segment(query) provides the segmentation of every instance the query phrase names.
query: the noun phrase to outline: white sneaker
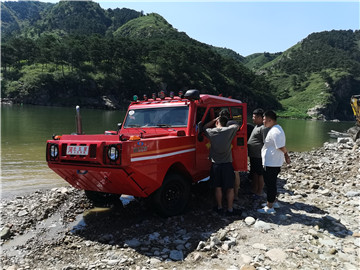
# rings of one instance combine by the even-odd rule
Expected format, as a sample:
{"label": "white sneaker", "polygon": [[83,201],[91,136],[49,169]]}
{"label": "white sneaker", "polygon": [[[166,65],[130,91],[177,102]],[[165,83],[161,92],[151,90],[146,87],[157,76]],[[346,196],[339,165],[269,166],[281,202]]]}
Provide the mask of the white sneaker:
{"label": "white sneaker", "polygon": [[266,206],[264,208],[256,210],[258,211],[256,212],[267,214],[273,214],[277,212],[273,209],[275,208],[270,208]]}
{"label": "white sneaker", "polygon": [[[273,208],[278,209],[282,206],[277,202],[274,202],[273,204]],[[263,203],[262,205],[263,207],[267,206],[267,203]]]}

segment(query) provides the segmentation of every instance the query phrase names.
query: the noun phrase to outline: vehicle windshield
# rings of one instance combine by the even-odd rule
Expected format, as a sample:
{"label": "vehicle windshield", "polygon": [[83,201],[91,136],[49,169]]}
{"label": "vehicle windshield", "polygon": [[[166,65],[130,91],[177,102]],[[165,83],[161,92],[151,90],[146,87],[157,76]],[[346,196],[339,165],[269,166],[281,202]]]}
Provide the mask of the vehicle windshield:
{"label": "vehicle windshield", "polygon": [[153,108],[139,109],[129,110],[124,124],[124,128],[141,127],[186,127],[188,119],[188,113],[189,109],[188,106],[178,106],[176,107],[169,107]]}

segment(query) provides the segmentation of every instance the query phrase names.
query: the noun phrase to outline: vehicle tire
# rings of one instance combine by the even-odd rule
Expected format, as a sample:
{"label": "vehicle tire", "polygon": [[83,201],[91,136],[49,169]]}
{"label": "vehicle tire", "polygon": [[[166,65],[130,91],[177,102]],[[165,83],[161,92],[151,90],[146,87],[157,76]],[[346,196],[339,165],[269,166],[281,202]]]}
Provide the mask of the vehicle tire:
{"label": "vehicle tire", "polygon": [[155,192],[154,197],[154,202],[157,212],[162,216],[168,217],[177,215],[183,212],[187,206],[190,200],[191,190],[190,183],[185,180],[181,175],[171,173],[166,176],[161,187]]}
{"label": "vehicle tire", "polygon": [[95,191],[85,190],[85,194],[90,201],[94,204],[94,206],[98,207],[111,206],[109,205],[121,204],[120,198],[121,194],[116,194],[100,192]]}

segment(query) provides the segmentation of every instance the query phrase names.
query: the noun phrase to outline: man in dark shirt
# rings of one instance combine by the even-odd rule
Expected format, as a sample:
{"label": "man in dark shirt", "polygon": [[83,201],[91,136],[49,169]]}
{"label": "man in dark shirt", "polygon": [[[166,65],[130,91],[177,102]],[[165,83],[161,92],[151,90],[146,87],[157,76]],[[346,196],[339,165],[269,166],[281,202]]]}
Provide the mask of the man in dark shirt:
{"label": "man in dark shirt", "polygon": [[[234,192],[234,182],[235,178],[234,171],[232,164],[232,158],[231,143],[239,127],[238,125],[234,124],[227,127],[226,124],[228,119],[224,116],[220,116],[207,123],[204,127],[204,134],[211,141],[210,156],[212,163],[210,178],[215,188],[215,196],[217,204],[217,212],[222,212],[222,191],[226,189],[227,209],[226,215],[230,215],[239,214],[239,212],[233,210]],[[215,128],[207,128],[215,124]]]}
{"label": "man in dark shirt", "polygon": [[255,126],[252,132],[248,141],[248,155],[250,159],[250,176],[252,180],[252,192],[254,197],[256,198],[261,196],[263,191],[264,183],[263,174],[263,170],[261,154],[261,150],[263,146],[269,128],[266,128],[263,124],[263,116],[264,110],[260,109],[254,109],[252,119]]}

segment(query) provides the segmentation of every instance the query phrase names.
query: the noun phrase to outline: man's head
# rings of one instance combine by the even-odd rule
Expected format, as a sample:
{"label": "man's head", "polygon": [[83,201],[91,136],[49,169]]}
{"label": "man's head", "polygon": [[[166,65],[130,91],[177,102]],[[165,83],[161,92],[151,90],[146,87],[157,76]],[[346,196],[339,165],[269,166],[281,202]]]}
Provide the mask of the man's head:
{"label": "man's head", "polygon": [[263,116],[263,122],[265,126],[266,127],[270,127],[274,126],[277,122],[277,116],[275,112],[270,110],[268,111],[266,111]]}
{"label": "man's head", "polygon": [[263,116],[264,112],[263,109],[259,108],[253,111],[253,114],[252,119],[254,124],[257,125],[261,125],[263,122]]}
{"label": "man's head", "polygon": [[227,117],[223,116],[219,116],[216,122],[216,127],[226,127],[226,126],[228,119]]}
{"label": "man's head", "polygon": [[228,110],[224,109],[220,111],[219,116],[223,116],[227,118],[228,119],[230,119],[230,114]]}

